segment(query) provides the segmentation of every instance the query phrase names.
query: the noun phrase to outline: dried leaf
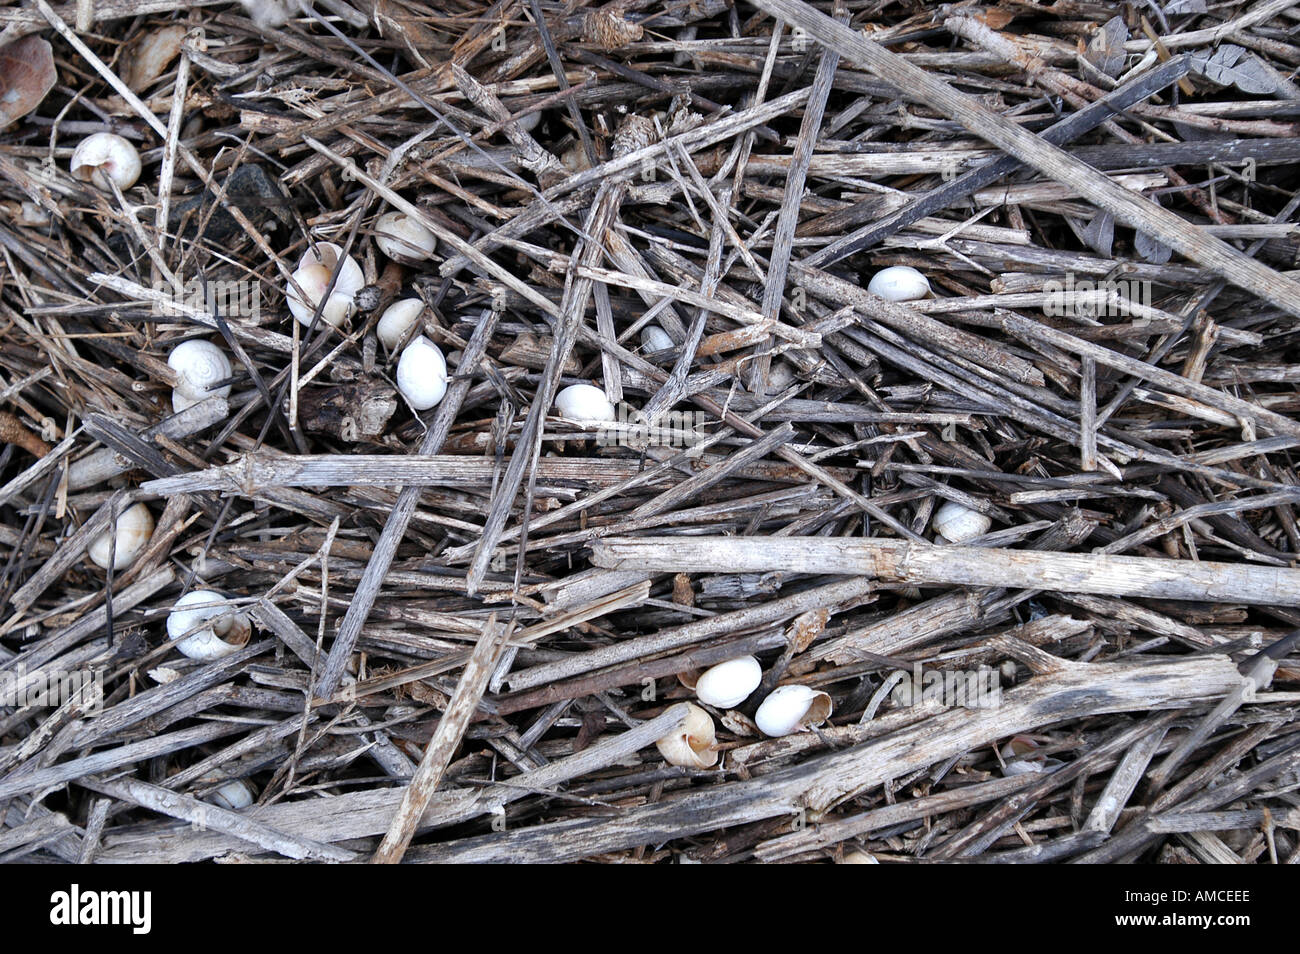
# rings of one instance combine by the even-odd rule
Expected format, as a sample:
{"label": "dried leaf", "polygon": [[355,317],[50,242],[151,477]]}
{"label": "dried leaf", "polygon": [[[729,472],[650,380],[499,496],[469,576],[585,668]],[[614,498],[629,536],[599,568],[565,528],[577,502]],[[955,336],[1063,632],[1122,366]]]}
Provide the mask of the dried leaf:
{"label": "dried leaf", "polygon": [[49,42],[38,36],[32,35],[0,48],[0,129],[28,114],[39,105],[55,84],[57,77]]}
{"label": "dried leaf", "polygon": [[1108,76],[1115,77],[1122,71],[1126,60],[1124,45],[1129,37],[1129,32],[1121,17],[1117,16],[1110,19],[1094,36],[1087,46],[1084,56],[1089,63]]}
{"label": "dried leaf", "polygon": [[1255,94],[1271,94],[1277,87],[1276,77],[1253,55],[1243,48],[1225,43],[1208,56],[1194,56],[1191,61],[1193,70],[1211,82],[1221,86],[1234,85],[1243,92]]}
{"label": "dried leaf", "polygon": [[1108,258],[1112,256],[1115,223],[1113,215],[1103,211],[1094,216],[1083,230],[1080,237],[1088,246],[1101,255]]}
{"label": "dried leaf", "polygon": [[1165,264],[1172,258],[1172,249],[1143,232],[1135,232],[1134,243],[1135,250],[1147,261],[1156,264]]}
{"label": "dried leaf", "polygon": [[125,60],[128,65],[123,78],[131,90],[138,93],[142,92],[160,76],[181,51],[186,33],[186,28],[178,24],[143,33],[132,45]]}

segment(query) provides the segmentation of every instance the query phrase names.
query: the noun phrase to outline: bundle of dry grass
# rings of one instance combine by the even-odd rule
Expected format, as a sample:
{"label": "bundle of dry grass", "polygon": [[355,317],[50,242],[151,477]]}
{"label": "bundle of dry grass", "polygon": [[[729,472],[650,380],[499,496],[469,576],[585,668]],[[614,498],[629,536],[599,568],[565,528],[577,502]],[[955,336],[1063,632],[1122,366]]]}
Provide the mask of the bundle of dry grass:
{"label": "bundle of dry grass", "polygon": [[0,860],[124,862],[287,858],[320,861],[1295,861],[1300,858],[1300,668],[1290,633],[1300,626],[1297,347],[1298,12],[1292,2],[1097,4],[839,4],[790,0],[589,3],[375,0],[46,3],[0,11],[0,469]]}

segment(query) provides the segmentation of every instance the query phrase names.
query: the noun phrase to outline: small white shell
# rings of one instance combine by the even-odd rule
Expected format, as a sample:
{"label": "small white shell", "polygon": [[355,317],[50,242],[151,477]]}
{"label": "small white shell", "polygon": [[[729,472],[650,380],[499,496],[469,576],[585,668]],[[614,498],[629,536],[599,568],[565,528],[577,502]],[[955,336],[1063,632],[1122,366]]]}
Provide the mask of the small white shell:
{"label": "small white shell", "polygon": [[408,330],[417,322],[424,307],[424,302],[417,298],[397,300],[385,310],[376,327],[376,334],[380,342],[390,350],[396,347]]}
{"label": "small white shell", "polygon": [[595,422],[616,420],[615,408],[601,388],[585,384],[577,384],[562,389],[555,398],[554,409],[558,415],[569,420]]}
{"label": "small white shell", "polygon": [[222,808],[230,810],[239,810],[249,807],[254,803],[255,797],[252,787],[243,780],[237,779],[224,784],[209,794],[205,800]]}
{"label": "small white shell", "polygon": [[122,190],[128,189],[138,181],[142,167],[139,155],[135,147],[126,139],[115,134],[100,132],[83,139],[74,150],[70,165],[72,175],[82,181],[88,182],[105,191],[111,191],[110,179]]}
{"label": "small white shell", "polygon": [[286,290],[286,302],[293,316],[303,325],[310,325],[317,305],[323,296],[335,271],[340,272],[334,288],[322,312],[322,320],[335,327],[341,326],[355,310],[355,296],[365,285],[364,275],[358,263],[350,256],[343,256],[341,247],[332,243],[322,242],[304,254],[292,278],[302,290],[302,296],[291,282]]}
{"label": "small white shell", "polygon": [[536,110],[521,117],[515,121],[519,127],[526,132],[530,132],[538,126],[542,117],[542,111]]}
{"label": "small white shell", "polygon": [[859,850],[844,853],[840,864],[879,864],[879,861],[873,856],[866,852]]}
{"label": "small white shell", "polygon": [[326,242],[317,242],[314,248],[309,247],[304,253],[298,264],[300,269],[309,265],[322,264],[332,271],[337,270],[341,273],[335,289],[337,293],[354,295],[365,286],[364,274],[360,266],[352,256],[344,256],[342,247],[334,243]]}
{"label": "small white shell", "polygon": [[786,361],[773,361],[770,366],[768,376],[768,386],[775,391],[783,391],[798,381],[794,368]]}
{"label": "small white shell", "polygon": [[653,352],[674,348],[674,342],[665,330],[656,325],[648,325],[641,330],[641,338],[642,344],[646,351]]}
{"label": "small white shell", "polygon": [[999,750],[1004,761],[1003,776],[1012,776],[1042,773],[1048,766],[1048,762],[1060,763],[1055,760],[1046,760],[1042,757],[1033,754],[1038,744],[1026,736],[1015,736]]}
{"label": "small white shell", "polygon": [[992,525],[992,520],[989,516],[952,501],[946,501],[935,513],[931,522],[932,528],[944,540],[953,544],[959,544],[970,541],[987,533]]}
{"label": "small white shell", "polygon": [[87,550],[88,558],[101,569],[108,569],[111,544],[116,533],[116,543],[113,556],[113,567],[115,571],[124,569],[132,563],[147,546],[155,527],[155,522],[149,509],[141,502],[130,506],[120,514],[113,531],[106,530],[91,541]]}
{"label": "small white shell", "polygon": [[688,703],[688,714],[683,728],[657,741],[656,747],[670,765],[701,769],[712,767],[718,761],[718,753],[715,748],[716,735],[713,720],[707,712],[699,707]]}
{"label": "small white shell", "polygon": [[393,211],[380,216],[375,225],[375,241],[381,252],[391,258],[412,261],[427,260],[433,255],[437,243],[436,236],[413,218],[401,212]]}
{"label": "small white shell", "polygon": [[896,302],[918,300],[925,298],[931,291],[927,278],[917,269],[907,266],[891,266],[879,272],[870,280],[867,291],[887,300]]}
{"label": "small white shell", "polygon": [[231,363],[220,347],[208,340],[193,339],[180,343],[168,356],[168,365],[177,372],[179,381],[172,395],[173,410],[177,413],[211,396],[226,397],[231,393],[231,384],[226,384],[214,387],[216,383],[230,378],[233,372]]}
{"label": "small white shell", "polygon": [[833,708],[828,694],[803,685],[792,684],[779,687],[765,698],[755,714],[755,723],[764,734],[775,737],[787,735],[808,726],[822,724],[830,715]]}
{"label": "small white shell", "polygon": [[168,636],[185,656],[204,661],[219,659],[236,651],[247,642],[251,632],[247,616],[224,604],[227,598],[216,591],[196,590],[188,593],[175,603],[167,621]]}
{"label": "small white shell", "polygon": [[413,408],[420,411],[427,410],[437,405],[446,393],[448,380],[446,361],[439,347],[423,335],[419,335],[404,349],[397,365],[396,377],[398,388]]}
{"label": "small white shell", "polygon": [[723,709],[729,709],[742,703],[760,684],[762,677],[762,668],[755,656],[749,655],[721,663],[710,668],[700,675],[695,686],[696,695],[701,702]]}

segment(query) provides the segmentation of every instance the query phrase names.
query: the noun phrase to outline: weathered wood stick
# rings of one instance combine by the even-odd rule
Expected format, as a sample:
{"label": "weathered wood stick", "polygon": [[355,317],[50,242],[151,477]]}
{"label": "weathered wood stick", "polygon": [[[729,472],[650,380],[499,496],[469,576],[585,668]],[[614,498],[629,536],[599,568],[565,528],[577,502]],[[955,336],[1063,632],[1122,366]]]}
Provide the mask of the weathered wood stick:
{"label": "weathered wood stick", "polygon": [[907,98],[926,104],[1054,180],[1073,186],[1096,206],[1111,213],[1118,220],[1153,237],[1230,282],[1253,293],[1296,316],[1300,316],[1300,284],[1263,265],[1143,197],[1120,186],[1095,169],[950,86],[946,82],[813,8],[802,0],[754,0],[757,7],[805,30],[809,36],[898,88]]}
{"label": "weathered wood stick", "polygon": [[82,778],[88,775],[107,771],[185,749],[240,732],[245,728],[239,724],[210,722],[193,727],[127,744],[26,773],[0,779],[0,799],[6,799],[29,792],[36,792]]}
{"label": "weathered wood stick", "polygon": [[372,858],[372,864],[396,864],[400,862],[431,799],[480,702],[503,649],[508,628],[498,626],[494,613],[488,620],[433,736],[430,741],[383,840]]}
{"label": "weathered wood stick", "polygon": [[202,826],[229,834],[259,847],[290,858],[342,862],[353,860],[356,856],[354,852],[334,846],[286,834],[260,822],[252,817],[135,779],[126,777],[112,780],[79,779],[77,784],[105,795]]}
{"label": "weathered wood stick", "polygon": [[1300,604],[1300,569],[1150,558],[935,545],[873,538],[671,537],[613,538],[593,542],[593,562],[608,569],[635,569],[648,572],[762,572],[778,570],[819,574],[863,575],[911,583],[1003,587],[1122,596],[1294,606]]}
{"label": "weathered wood stick", "polygon": [[[139,436],[146,442],[159,435],[174,440],[188,437],[228,418],[230,414],[229,404],[224,398],[214,396],[205,399],[143,431]],[[106,447],[93,452],[68,465],[68,489],[72,491],[85,489],[128,471],[134,466],[130,459],[111,448]]]}
{"label": "weathered wood stick", "polygon": [[[254,453],[227,464],[200,471],[145,481],[141,488],[144,493],[165,496],[208,491],[255,496],[273,488],[294,487],[375,486],[432,487],[490,487],[495,475],[493,460],[459,455],[418,454],[406,455],[277,455]],[[613,459],[543,458],[538,461],[537,472],[539,482],[560,481],[606,486],[626,481],[638,474],[638,462]],[[752,461],[732,473],[736,476],[755,480],[796,482],[802,477],[790,466]],[[656,484],[671,485],[674,477],[667,475]],[[698,469],[713,461],[691,462]]]}

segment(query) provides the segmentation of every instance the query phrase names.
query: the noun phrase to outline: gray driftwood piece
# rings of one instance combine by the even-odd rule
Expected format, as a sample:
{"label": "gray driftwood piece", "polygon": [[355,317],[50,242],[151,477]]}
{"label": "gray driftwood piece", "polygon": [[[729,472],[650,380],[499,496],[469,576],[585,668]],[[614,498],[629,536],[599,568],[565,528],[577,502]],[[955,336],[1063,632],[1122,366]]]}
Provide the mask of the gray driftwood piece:
{"label": "gray driftwood piece", "polygon": [[672,537],[612,538],[593,542],[593,563],[609,569],[634,569],[652,572],[763,572],[780,570],[823,574],[862,575],[910,583],[1002,587],[1181,600],[1208,600],[1282,606],[1300,605],[1300,570],[1277,567],[1093,554],[1059,553],[916,543],[886,538]]}
{"label": "gray driftwood piece", "polygon": [[127,777],[109,781],[82,779],[78,784],[102,794],[187,821],[196,826],[209,828],[235,836],[261,848],[292,858],[342,862],[352,860],[356,854],[348,850],[295,837],[275,830],[252,817],[135,779]]}

